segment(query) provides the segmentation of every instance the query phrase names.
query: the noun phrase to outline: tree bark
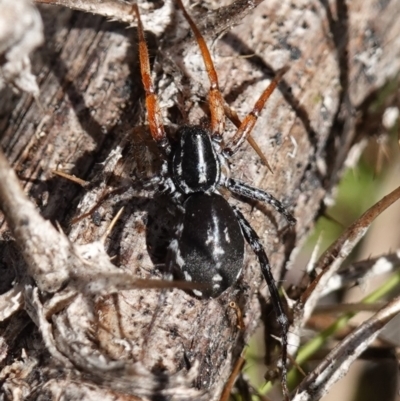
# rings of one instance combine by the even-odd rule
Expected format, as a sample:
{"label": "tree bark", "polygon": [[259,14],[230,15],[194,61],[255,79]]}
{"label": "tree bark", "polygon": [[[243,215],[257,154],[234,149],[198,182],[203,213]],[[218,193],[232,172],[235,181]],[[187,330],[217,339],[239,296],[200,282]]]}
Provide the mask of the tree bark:
{"label": "tree bark", "polygon": [[[298,222],[294,229],[287,229],[284,219],[268,206],[229,198],[230,203],[238,205],[262,240],[279,283],[324,205],[324,199],[337,183],[352,145],[366,132],[371,107],[384,87],[397,88],[400,68],[400,1],[346,1],[264,1],[251,11],[246,2],[207,2],[188,9],[208,41],[225,99],[244,118],[277,69],[290,67],[260,116],[252,134],[273,169],[272,175],[247,142],[231,161],[231,176],[270,192],[291,208]],[[41,90],[38,103],[28,94],[16,94],[9,88],[3,90],[0,99],[1,146],[30,198],[44,218],[60,225],[74,244],[81,245],[98,241],[121,206],[125,208],[105,245],[116,270],[128,271],[138,278],[160,278],[177,217],[167,197],[141,188],[140,182],[157,172],[159,157],[146,127],[146,113],[139,67],[136,29],[92,15],[58,6],[39,6],[46,40],[41,48],[33,54],[32,63]],[[217,299],[201,300],[182,290],[126,289],[111,294],[77,295],[47,315],[57,350],[72,363],[69,367],[54,356],[40,331],[23,309],[2,323],[2,390],[9,399],[39,399],[63,395],[67,399],[154,399],[158,396],[175,399],[218,399],[234,365],[263,316],[267,327],[276,326],[274,313],[266,314],[269,295],[254,254],[248,246],[243,273],[236,286]],[[205,124],[208,120],[207,93],[209,86],[199,51],[185,20],[170,1],[139,3],[147,36],[155,82],[167,131],[172,135],[181,124]],[[14,278],[25,283],[26,262],[18,251],[26,244],[15,242],[2,216],[0,252],[3,295],[12,288]],[[89,182],[85,188],[53,174],[53,170],[62,170]],[[238,328],[238,314],[229,305],[233,300],[240,309],[245,328]],[[79,352],[87,340],[91,343],[92,355]],[[228,123],[225,138],[231,138],[236,128]],[[380,110],[394,101],[394,96],[387,95]],[[16,388],[24,388],[22,398],[17,398]],[[41,294],[41,302],[47,302],[49,295]],[[9,373],[18,370],[18,379]]]}

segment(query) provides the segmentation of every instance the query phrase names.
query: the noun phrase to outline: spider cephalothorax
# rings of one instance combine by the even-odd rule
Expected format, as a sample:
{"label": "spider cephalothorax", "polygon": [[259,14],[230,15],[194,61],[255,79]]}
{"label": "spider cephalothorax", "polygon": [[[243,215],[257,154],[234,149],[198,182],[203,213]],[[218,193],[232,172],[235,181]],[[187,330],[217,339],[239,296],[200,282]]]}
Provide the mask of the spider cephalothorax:
{"label": "spider cephalothorax", "polygon": [[178,132],[179,138],[179,142],[173,152],[171,167],[171,174],[178,190],[185,194],[201,192],[214,192],[216,188],[220,183],[221,175],[221,162],[210,136],[209,132],[197,126],[185,126],[180,128]]}

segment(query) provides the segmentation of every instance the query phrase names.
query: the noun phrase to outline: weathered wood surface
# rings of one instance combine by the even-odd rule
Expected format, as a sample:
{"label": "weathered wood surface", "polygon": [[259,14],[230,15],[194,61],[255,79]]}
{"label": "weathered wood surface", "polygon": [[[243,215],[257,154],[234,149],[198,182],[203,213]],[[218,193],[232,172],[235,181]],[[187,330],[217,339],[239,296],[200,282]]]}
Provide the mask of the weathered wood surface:
{"label": "weathered wood surface", "polygon": [[[232,159],[232,176],[266,189],[292,207],[298,222],[294,230],[283,230],[285,221],[268,207],[231,201],[238,204],[262,239],[277,277],[281,277],[284,266],[315,221],[325,196],[337,182],[350,148],[359,134],[356,124],[367,121],[369,107],[387,81],[395,86],[400,67],[400,3],[396,1],[298,1],[264,1],[231,29],[234,13],[244,11],[239,7],[218,10],[222,2],[206,2],[190,11],[209,42],[225,99],[243,116],[249,111],[274,71],[287,65],[291,66],[278,90],[269,101],[254,130],[253,136],[267,157],[275,174],[268,171],[248,144]],[[132,130],[146,124],[143,92],[138,65],[136,31],[118,22],[108,22],[105,18],[54,6],[39,6],[45,28],[45,44],[33,55],[32,64],[39,81],[41,109],[29,95],[15,95],[10,89],[3,91],[0,98],[0,121],[1,145],[27,192],[44,217],[60,224],[75,243],[84,244],[98,240],[120,207],[125,206],[122,217],[107,241],[108,252],[118,269],[126,269],[141,278],[160,277],[160,269],[176,217],[168,211],[167,199],[135,188],[109,196],[90,217],[72,225],[71,221],[102,199],[111,186],[130,186],[131,180],[151,173],[156,157],[146,130]],[[39,399],[49,392],[63,391],[66,399],[134,399],[126,394],[143,394],[140,389],[158,378],[177,373],[184,379],[187,369],[199,363],[193,386],[199,389],[198,398],[217,399],[235,362],[260,321],[261,309],[268,300],[268,293],[253,255],[247,247],[246,267],[237,287],[216,300],[199,300],[181,290],[168,291],[160,305],[160,292],[155,290],[130,290],[111,295],[94,297],[90,314],[82,317],[75,302],[56,313],[51,320],[55,337],[69,333],[71,350],[61,349],[67,357],[76,358],[82,338],[72,336],[76,327],[86,326],[86,337],[107,359],[139,363],[154,374],[147,382],[138,367],[102,375],[91,365],[74,361],[86,375],[79,378],[75,369],[56,370],[56,360],[49,358],[37,329],[21,311],[2,325],[11,335],[5,335],[6,358],[2,360],[2,367],[13,362],[22,348],[39,363],[25,377],[18,379],[29,389],[36,388],[35,398]],[[160,2],[157,17],[152,20],[152,7],[141,6],[145,25],[157,33],[148,35],[158,91],[167,127],[172,132],[176,124],[202,122],[207,112],[206,99],[208,84],[196,45],[189,36],[188,26],[169,2]],[[15,270],[24,270],[24,264],[2,218],[1,265],[2,291],[9,290]],[[57,168],[93,183],[86,190],[51,173]],[[244,316],[245,330],[238,330],[235,312],[227,305],[233,300],[239,305]],[[124,155],[113,172],[108,170],[120,152]],[[184,391],[173,393],[176,399],[190,398]],[[59,325],[69,319],[68,328],[62,333]],[[93,378],[104,387],[91,386]],[[235,129],[227,125],[227,138]],[[43,372],[39,380],[33,370]]]}

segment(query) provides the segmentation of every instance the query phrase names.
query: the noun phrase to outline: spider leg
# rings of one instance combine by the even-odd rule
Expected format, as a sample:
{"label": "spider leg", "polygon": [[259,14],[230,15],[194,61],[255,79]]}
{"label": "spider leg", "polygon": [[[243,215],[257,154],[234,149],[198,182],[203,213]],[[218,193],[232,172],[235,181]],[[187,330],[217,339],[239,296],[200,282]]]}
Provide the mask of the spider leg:
{"label": "spider leg", "polygon": [[278,322],[281,328],[281,341],[282,355],[281,359],[282,363],[281,370],[282,368],[281,383],[285,400],[289,400],[289,391],[287,385],[287,369],[286,365],[287,355],[288,335],[289,321],[284,311],[273,275],[271,269],[268,258],[257,234],[243,215],[236,207],[232,206],[237,218],[243,234],[248,243],[257,257],[261,268],[262,273],[268,286],[271,298],[277,319]]}
{"label": "spider leg", "polygon": [[[229,105],[224,98],[224,110],[225,114],[234,125],[238,128],[241,126],[241,121],[236,111],[232,108]],[[251,146],[258,155],[260,158],[270,171],[272,173],[274,172],[268,162],[267,158],[265,156],[262,152],[257,143],[252,137],[249,133],[247,140]]]}
{"label": "spider leg", "polygon": [[138,6],[134,3],[133,8],[137,16],[138,24],[139,50],[140,67],[143,85],[146,93],[146,107],[148,114],[148,121],[151,134],[156,143],[161,150],[163,154],[168,155],[171,151],[169,142],[164,129],[160,107],[151,76],[150,66],[148,50],[144,35],[144,29],[141,20]]}
{"label": "spider leg", "polygon": [[181,0],[176,0],[190,26],[194,34],[200,49],[207,73],[210,83],[210,87],[208,97],[210,108],[212,138],[218,142],[222,142],[222,135],[224,131],[225,124],[224,101],[219,88],[218,78],[211,56],[206,43],[202,35],[194,22],[184,7]]}
{"label": "spider leg", "polygon": [[228,157],[232,156],[238,149],[251,132],[266,102],[277,86],[280,80],[284,74],[289,69],[284,68],[277,72],[275,77],[269,85],[264,91],[259,98],[255,104],[252,110],[247,115],[242,122],[236,133],[230,143],[223,150],[224,155]]}
{"label": "spider leg", "polygon": [[227,189],[236,194],[242,196],[246,198],[264,202],[269,204],[273,206],[278,212],[284,216],[290,225],[294,225],[296,223],[296,219],[293,216],[283,205],[283,204],[269,193],[260,189],[251,186],[240,181],[234,180],[229,178],[225,181],[224,185]]}

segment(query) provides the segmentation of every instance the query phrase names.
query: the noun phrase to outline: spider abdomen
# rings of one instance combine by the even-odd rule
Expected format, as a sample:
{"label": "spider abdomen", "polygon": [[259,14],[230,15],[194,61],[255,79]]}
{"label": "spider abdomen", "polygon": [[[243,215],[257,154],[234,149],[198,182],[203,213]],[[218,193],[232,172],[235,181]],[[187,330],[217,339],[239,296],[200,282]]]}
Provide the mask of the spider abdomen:
{"label": "spider abdomen", "polygon": [[199,296],[217,297],[225,290],[236,282],[242,270],[244,254],[244,239],[236,215],[226,200],[221,196],[215,193],[209,194],[197,193],[190,196],[183,205],[185,210],[182,223],[177,238],[170,245],[170,259],[179,270],[185,280],[203,284],[207,287],[193,292]]}
{"label": "spider abdomen", "polygon": [[198,126],[184,126],[179,129],[178,134],[180,138],[178,143],[175,147],[172,159],[172,175],[179,190],[186,194],[198,192],[214,191],[220,179],[220,162],[212,143],[209,132]]}

